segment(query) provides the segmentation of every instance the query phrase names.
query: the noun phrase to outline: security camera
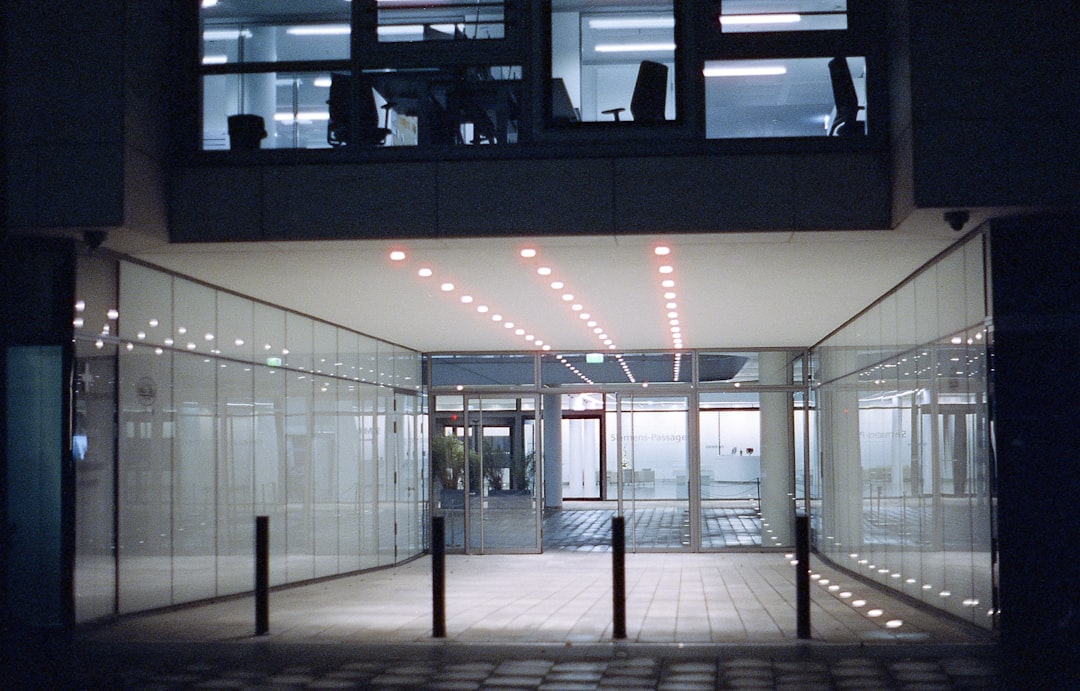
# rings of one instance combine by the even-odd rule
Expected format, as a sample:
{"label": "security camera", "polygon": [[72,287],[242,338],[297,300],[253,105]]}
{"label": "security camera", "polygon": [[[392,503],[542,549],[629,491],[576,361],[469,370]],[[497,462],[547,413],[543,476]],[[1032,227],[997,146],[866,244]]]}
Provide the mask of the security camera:
{"label": "security camera", "polygon": [[101,246],[107,238],[108,233],[104,230],[85,230],[83,233],[83,240],[90,250],[94,250]]}
{"label": "security camera", "polygon": [[966,210],[954,210],[944,212],[944,219],[954,231],[961,231],[970,219],[970,213]]}

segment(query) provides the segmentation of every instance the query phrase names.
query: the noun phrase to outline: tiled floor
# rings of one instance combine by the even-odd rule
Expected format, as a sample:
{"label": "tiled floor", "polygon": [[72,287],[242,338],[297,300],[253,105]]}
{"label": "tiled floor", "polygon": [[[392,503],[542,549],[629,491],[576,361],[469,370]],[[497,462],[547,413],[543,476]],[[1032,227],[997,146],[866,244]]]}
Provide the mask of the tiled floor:
{"label": "tiled floor", "polygon": [[[796,641],[794,570],[785,555],[772,553],[682,554],[642,553],[626,555],[627,634],[630,641],[645,643],[779,643]],[[536,555],[447,556],[446,565],[446,625],[448,640],[481,643],[598,643],[612,640],[611,555],[594,553],[552,552]],[[399,567],[274,591],[270,596],[271,639],[292,642],[312,641],[414,642],[430,640],[432,627],[431,558],[425,557]],[[812,636],[817,641],[843,643],[894,641],[957,643],[985,641],[974,633],[895,599],[815,563],[812,593]],[[135,615],[85,634],[96,640],[222,641],[243,638],[253,631],[253,599],[246,597],[159,613]],[[841,584],[845,599],[826,588],[828,584]]]}

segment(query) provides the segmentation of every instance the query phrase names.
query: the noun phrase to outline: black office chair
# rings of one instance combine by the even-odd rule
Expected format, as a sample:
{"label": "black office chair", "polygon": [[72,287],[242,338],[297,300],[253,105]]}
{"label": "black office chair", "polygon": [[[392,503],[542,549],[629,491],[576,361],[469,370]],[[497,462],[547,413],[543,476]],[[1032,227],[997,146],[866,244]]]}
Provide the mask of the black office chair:
{"label": "black office chair", "polygon": [[830,128],[829,136],[856,136],[865,134],[865,126],[857,120],[858,111],[864,109],[859,104],[853,81],[846,58],[836,57],[829,61],[828,65],[836,110],[836,116]]}
{"label": "black office chair", "polygon": [[[668,69],[666,65],[651,61],[641,61],[631,101],[630,110],[635,122],[662,122],[666,119],[665,114],[668,79]],[[610,114],[614,116],[615,121],[621,121],[620,114],[626,108],[617,108],[601,111],[605,114]]]}
{"label": "black office chair", "polygon": [[[371,80],[366,77],[355,77],[341,73],[332,73],[328,104],[329,114],[327,134],[328,143],[335,148],[354,143],[361,145],[383,145],[391,131],[388,127],[389,110],[393,106],[389,103],[383,106],[385,114],[383,126],[379,127],[379,119]],[[355,100],[356,123],[352,121],[350,103]]]}

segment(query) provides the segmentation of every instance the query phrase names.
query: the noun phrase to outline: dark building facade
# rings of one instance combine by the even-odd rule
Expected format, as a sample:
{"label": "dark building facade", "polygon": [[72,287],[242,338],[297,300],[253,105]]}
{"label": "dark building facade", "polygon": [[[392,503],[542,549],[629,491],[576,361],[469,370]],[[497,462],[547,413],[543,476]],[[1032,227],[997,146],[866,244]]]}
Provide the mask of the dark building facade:
{"label": "dark building facade", "polygon": [[[71,629],[77,620],[75,590],[78,474],[73,452],[75,362],[84,355],[71,307],[103,241],[115,263],[147,241],[204,242],[549,235],[881,229],[931,217],[967,231],[965,210],[988,220],[977,230],[983,290],[978,313],[986,340],[981,451],[992,476],[983,480],[996,585],[988,608],[1018,671],[1067,668],[1080,639],[1078,527],[1069,503],[1080,488],[1072,387],[1078,381],[1077,206],[1080,199],[1078,89],[1070,74],[1076,63],[1067,2],[1011,3],[852,0],[816,15],[840,24],[789,32],[724,29],[718,18],[745,13],[727,2],[624,3],[626,12],[648,15],[666,74],[666,111],[657,123],[635,115],[618,125],[603,112],[630,93],[603,86],[633,79],[640,55],[618,62],[602,40],[619,13],[589,19],[589,3],[491,3],[498,11],[457,25],[419,15],[395,15],[373,3],[312,3],[313,15],[296,19],[274,3],[136,3],[96,0],[57,13],[38,3],[7,3],[3,10],[3,349],[0,361],[3,535],[0,555],[5,625]],[[773,130],[754,130],[748,101],[725,101],[715,76],[777,58],[829,85],[827,63],[844,56],[863,110],[844,125],[855,136],[825,136],[844,114],[832,91],[814,137],[796,129],[815,99],[768,114]],[[304,82],[349,75],[345,112],[354,137],[373,112],[385,146],[334,145],[328,103],[305,121]],[[387,548],[372,527],[373,562],[302,569],[292,580],[398,561],[422,550],[422,499],[407,510],[414,535]],[[408,420],[421,419],[419,380],[370,380],[373,419],[407,404]],[[254,148],[232,143],[225,114],[258,114],[268,135]],[[310,50],[289,46],[286,26],[347,27]],[[419,353],[383,342],[387,358],[419,371]],[[818,431],[843,456],[844,425],[839,421]],[[843,486],[823,495],[822,515],[842,510]],[[430,77],[435,68],[454,71],[455,92]],[[844,557],[818,535],[817,549],[846,568]],[[190,599],[215,596],[221,584],[192,588]],[[826,479],[845,467],[825,458],[819,473]],[[566,61],[565,43],[595,48]],[[125,519],[115,510],[104,519],[115,533]],[[832,340],[808,350],[827,362]],[[823,400],[844,394],[821,380]],[[173,603],[151,594],[142,608]],[[357,334],[350,355],[368,352]],[[137,336],[115,334],[117,350]],[[113,596],[102,612],[121,611]]]}

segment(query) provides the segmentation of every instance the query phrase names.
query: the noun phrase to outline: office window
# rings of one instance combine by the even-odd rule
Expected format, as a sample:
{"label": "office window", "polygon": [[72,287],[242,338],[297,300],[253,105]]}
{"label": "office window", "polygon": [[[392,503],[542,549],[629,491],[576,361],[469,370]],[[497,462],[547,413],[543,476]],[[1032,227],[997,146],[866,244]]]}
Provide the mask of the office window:
{"label": "office window", "polygon": [[843,30],[848,28],[847,19],[847,0],[721,0],[718,19],[722,33],[731,33]]}
{"label": "office window", "polygon": [[419,3],[414,0],[377,0],[377,40],[382,43],[451,40],[500,39],[505,37],[505,3],[501,0],[475,0],[471,2],[457,2],[447,0]]}
{"label": "office window", "polygon": [[[836,65],[831,70],[829,57],[706,61],[704,67],[706,115],[706,137],[710,139],[740,138],[848,136],[865,132],[866,112],[866,59],[857,56],[845,58],[851,80],[842,82],[850,85],[859,106],[853,111],[835,96],[832,80]],[[843,70],[836,79],[846,80]]]}
{"label": "office window", "polygon": [[341,0],[306,0],[283,3],[258,0],[231,0],[227,2],[203,2],[200,11],[202,38],[202,64],[206,65],[311,60],[347,59],[349,55],[351,3]]}
{"label": "office window", "polygon": [[583,122],[646,121],[656,122],[675,119],[675,18],[672,2],[640,3],[605,3],[601,9],[595,3],[569,2],[553,2],[551,17],[551,71],[549,116],[553,123]]}

